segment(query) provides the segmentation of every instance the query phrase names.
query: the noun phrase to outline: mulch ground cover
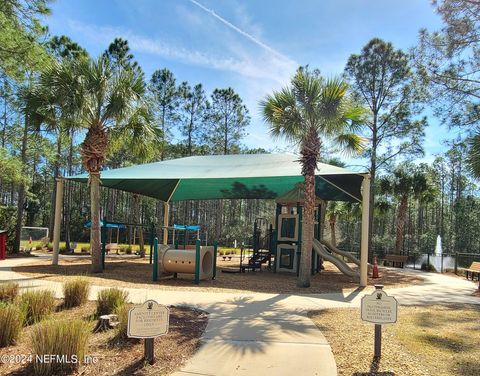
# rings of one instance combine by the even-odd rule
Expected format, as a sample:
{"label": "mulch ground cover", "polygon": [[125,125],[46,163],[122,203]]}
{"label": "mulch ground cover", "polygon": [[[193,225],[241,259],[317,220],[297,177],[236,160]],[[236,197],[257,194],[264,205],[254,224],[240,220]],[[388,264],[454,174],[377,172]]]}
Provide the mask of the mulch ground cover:
{"label": "mulch ground cover", "polygon": [[[239,264],[238,257],[226,262],[219,258],[217,265],[217,279],[202,281],[197,287],[193,283],[193,274],[179,274],[177,279],[167,278],[156,282],[152,282],[152,267],[147,259],[126,259],[118,258],[107,260],[104,274],[90,274],[90,258],[71,258],[60,260],[60,266],[52,266],[50,261],[40,260],[12,268],[16,272],[33,277],[63,282],[77,275],[88,276],[92,284],[104,286],[142,288],[146,287],[167,290],[178,290],[218,292],[243,292],[247,291],[264,293],[309,294],[344,292],[353,291],[358,287],[358,283],[352,278],[341,273],[329,262],[324,263],[325,269],[320,273],[314,275],[311,280],[311,287],[307,289],[296,287],[297,278],[295,273],[274,273],[268,270],[242,273],[223,273],[222,270],[231,271],[238,270]],[[423,283],[423,279],[419,276],[391,269],[380,267],[380,279],[369,280],[369,284],[382,284],[391,288]]]}
{"label": "mulch ground cover", "polygon": [[[184,362],[193,355],[199,346],[199,339],[207,324],[208,318],[206,314],[202,312],[186,308],[170,307],[170,325],[168,334],[155,339],[155,348],[156,364],[147,366],[143,360],[144,345],[142,340],[132,339],[120,341],[115,338],[116,331],[112,329],[102,333],[91,334],[89,338],[86,353],[93,361],[89,364],[84,364],[71,374],[76,375],[96,376],[101,375],[167,375],[179,369]],[[4,348],[0,348],[0,360],[8,354],[12,360],[0,364],[0,375],[17,375],[22,376],[33,375],[33,363],[35,355],[29,361],[29,356],[32,352],[30,334],[34,325],[24,327],[18,344]],[[83,306],[71,309],[59,310],[51,315],[49,319],[80,318],[87,321],[92,331],[97,321],[93,318],[96,307],[95,302],[90,301]],[[27,360],[23,365],[20,360]],[[61,306],[61,299],[57,304]],[[14,361],[17,355],[18,361]]]}

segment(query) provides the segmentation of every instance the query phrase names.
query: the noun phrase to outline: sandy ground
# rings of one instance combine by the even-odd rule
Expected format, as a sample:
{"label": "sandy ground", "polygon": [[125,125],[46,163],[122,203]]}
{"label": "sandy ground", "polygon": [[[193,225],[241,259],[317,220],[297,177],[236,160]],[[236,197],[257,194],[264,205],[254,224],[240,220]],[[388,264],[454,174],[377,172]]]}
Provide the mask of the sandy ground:
{"label": "sandy ground", "polygon": [[339,375],[365,375],[388,376],[398,375],[419,376],[462,376],[478,374],[480,354],[480,333],[478,326],[480,311],[477,306],[465,305],[435,306],[421,306],[399,307],[398,323],[382,326],[382,355],[380,360],[373,359],[374,335],[374,324],[361,321],[359,308],[330,309],[310,314],[312,318],[330,343],[337,365]]}

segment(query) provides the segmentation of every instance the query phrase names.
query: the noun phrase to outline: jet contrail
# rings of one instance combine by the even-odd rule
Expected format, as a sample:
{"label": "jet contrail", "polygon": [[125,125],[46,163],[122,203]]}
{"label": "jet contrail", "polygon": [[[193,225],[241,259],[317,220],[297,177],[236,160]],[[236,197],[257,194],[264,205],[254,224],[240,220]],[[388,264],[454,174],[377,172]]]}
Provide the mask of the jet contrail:
{"label": "jet contrail", "polygon": [[280,58],[287,60],[292,61],[291,59],[270,47],[253,36],[242,30],[236,26],[220,16],[213,10],[206,7],[197,1],[195,0],[189,0],[189,1],[214,17],[227,26],[245,37],[254,43],[259,46]]}

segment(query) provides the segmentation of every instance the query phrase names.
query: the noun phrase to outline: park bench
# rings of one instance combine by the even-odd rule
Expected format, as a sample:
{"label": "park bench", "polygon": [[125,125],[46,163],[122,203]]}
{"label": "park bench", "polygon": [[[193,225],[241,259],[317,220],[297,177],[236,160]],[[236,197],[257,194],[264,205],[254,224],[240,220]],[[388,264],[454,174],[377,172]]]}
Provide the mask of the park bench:
{"label": "park bench", "polygon": [[388,261],[389,264],[390,262],[392,266],[395,267],[396,264],[400,266],[398,267],[404,268],[404,265],[407,260],[408,256],[398,255],[386,255],[384,259],[384,266],[386,266]]}
{"label": "park bench", "polygon": [[475,273],[480,281],[480,262],[472,262],[471,266],[467,269],[465,269],[466,278],[469,279],[469,274],[471,274],[472,278],[473,281]]}
{"label": "park bench", "polygon": [[119,252],[120,248],[117,243],[110,243],[106,245],[106,252],[108,255],[109,251],[116,251],[117,255]]}

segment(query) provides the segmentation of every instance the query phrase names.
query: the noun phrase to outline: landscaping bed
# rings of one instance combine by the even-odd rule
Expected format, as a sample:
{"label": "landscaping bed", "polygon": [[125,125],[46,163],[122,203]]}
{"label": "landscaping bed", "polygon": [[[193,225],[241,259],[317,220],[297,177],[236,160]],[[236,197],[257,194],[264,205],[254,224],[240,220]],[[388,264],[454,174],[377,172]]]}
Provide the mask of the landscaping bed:
{"label": "landscaping bed", "polygon": [[383,325],[382,340],[382,356],[380,361],[373,361],[374,325],[360,320],[360,308],[330,309],[312,313],[309,315],[325,336],[330,344],[336,361],[339,375],[382,375],[386,376],[401,375],[418,376],[422,375],[443,376],[460,376],[477,374],[480,366],[480,332],[477,327],[480,317],[480,310],[478,305],[434,305],[430,306],[400,306],[397,324]]}
{"label": "landscaping bed", "polygon": [[[105,272],[101,274],[89,274],[91,260],[87,258],[62,258],[59,266],[52,266],[50,260],[41,260],[12,268],[17,272],[32,277],[63,282],[75,276],[88,275],[89,280],[93,285],[140,288],[146,287],[167,290],[199,290],[213,292],[243,292],[247,291],[268,293],[303,294],[309,294],[347,292],[355,290],[358,286],[358,282],[351,278],[341,273],[329,262],[324,262],[325,270],[313,276],[309,290],[296,287],[297,278],[294,273],[273,273],[267,270],[243,273],[222,273],[222,270],[238,270],[239,264],[238,258],[229,261],[217,260],[217,280],[202,281],[198,287],[193,284],[193,274],[179,274],[177,279],[163,279],[156,282],[152,282],[152,268],[147,259],[107,259]],[[422,283],[423,279],[419,275],[390,269],[381,268],[380,273],[381,278],[369,281],[369,284],[378,283],[392,288]]]}
{"label": "landscaping bed", "polygon": [[[63,306],[63,300],[56,299],[55,304],[55,311],[39,321],[32,324],[24,326],[16,343],[7,347],[0,348],[0,375],[33,375],[35,359],[32,335],[45,324],[56,323],[66,320],[71,321],[79,319],[86,329],[84,333],[88,338],[85,349],[84,355],[91,359],[90,364],[81,364],[78,369],[60,374],[97,375],[167,375],[179,369],[184,362],[193,355],[199,345],[199,339],[205,329],[208,319],[206,314],[200,311],[186,308],[170,307],[169,334],[155,338],[155,348],[156,364],[146,366],[143,360],[144,346],[142,340],[130,339],[119,336],[119,330],[113,329],[104,332],[92,333],[97,322],[95,315],[97,309],[96,302],[88,301],[81,305],[68,309]],[[126,302],[124,308],[126,313],[131,305]],[[67,331],[72,330],[67,325]]]}

